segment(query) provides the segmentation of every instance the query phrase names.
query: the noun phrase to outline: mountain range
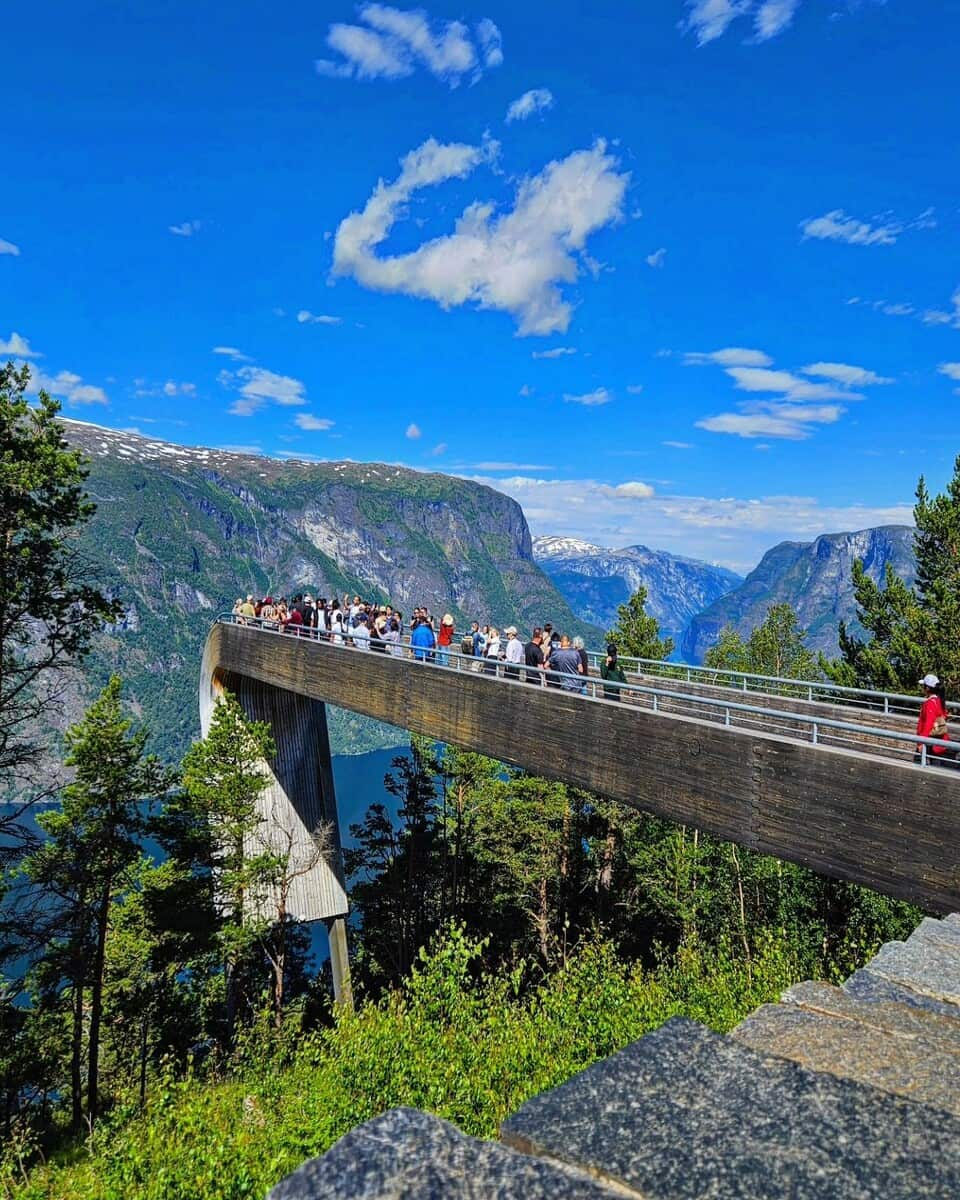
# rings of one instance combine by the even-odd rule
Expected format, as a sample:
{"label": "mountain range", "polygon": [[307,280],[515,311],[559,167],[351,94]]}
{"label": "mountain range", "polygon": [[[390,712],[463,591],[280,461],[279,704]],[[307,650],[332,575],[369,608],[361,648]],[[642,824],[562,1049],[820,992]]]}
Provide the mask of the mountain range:
{"label": "mountain range", "polygon": [[691,620],[681,638],[680,653],[686,661],[699,662],[725,626],[731,626],[744,637],[762,621],[772,604],[789,603],[796,611],[800,624],[808,630],[807,646],[830,657],[838,653],[838,627],[843,619],[854,632],[863,633],[857,619],[852,577],[853,559],[861,559],[870,578],[881,582],[888,564],[910,585],[915,581],[916,569],[913,547],[914,529],[907,526],[885,526],[857,531],[823,535],[808,543],[787,541],[774,546],[739,586],[716,600]]}
{"label": "mountain range", "polygon": [[647,611],[657,618],[662,634],[672,637],[678,650],[684,631],[695,616],[743,582],[743,577],[725,568],[637,545],[617,550],[606,549],[574,538],[546,536],[536,538],[533,545],[534,557],[572,606],[582,617],[606,630],[616,624],[617,610],[641,585],[647,589]]}

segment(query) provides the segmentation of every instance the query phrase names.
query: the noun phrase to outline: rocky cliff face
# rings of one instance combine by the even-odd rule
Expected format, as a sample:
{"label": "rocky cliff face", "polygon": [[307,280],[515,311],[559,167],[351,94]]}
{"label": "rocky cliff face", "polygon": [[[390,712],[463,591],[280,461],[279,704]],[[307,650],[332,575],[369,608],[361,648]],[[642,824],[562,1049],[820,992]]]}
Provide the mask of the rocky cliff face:
{"label": "rocky cliff face", "polygon": [[586,619],[607,629],[616,624],[616,611],[642,584],[648,592],[647,610],[659,621],[662,634],[672,637],[678,646],[688,623],[696,614],[739,585],[742,577],[724,568],[637,545],[619,550],[604,549],[576,539],[557,537],[538,537],[534,543],[534,556],[574,609]]}
{"label": "rocky cliff face", "polygon": [[[355,592],[387,599],[406,611],[425,603],[438,613],[449,609],[459,621],[473,618],[528,626],[546,619],[596,640],[596,632],[582,623],[533,560],[529,530],[519,505],[493,489],[458,479],[382,465],[287,462],[204,449],[190,449],[67,420],[67,435],[91,460],[88,488],[99,509],[83,540],[96,576],[122,604],[123,618],[100,638],[85,668],[86,684],[65,720],[75,719],[81,702],[115,669],[125,677],[129,699],[154,729],[154,743],[172,758],[182,753],[197,730],[196,685],[202,644],[212,618],[245,592],[286,594],[307,589],[326,596]],[[398,743],[397,731],[373,730],[345,712],[333,723],[337,750]]]}
{"label": "rocky cliff face", "polygon": [[881,581],[890,562],[897,574],[910,583],[915,579],[912,527],[888,526],[854,532],[823,535],[810,543],[784,542],[772,548],[738,588],[714,602],[690,622],[680,648],[684,660],[699,663],[728,624],[744,637],[760,624],[773,604],[788,603],[795,609],[801,624],[809,630],[808,645],[832,657],[838,653],[838,623],[844,619],[850,628],[859,632],[852,580],[853,559],[862,559],[870,577]]}

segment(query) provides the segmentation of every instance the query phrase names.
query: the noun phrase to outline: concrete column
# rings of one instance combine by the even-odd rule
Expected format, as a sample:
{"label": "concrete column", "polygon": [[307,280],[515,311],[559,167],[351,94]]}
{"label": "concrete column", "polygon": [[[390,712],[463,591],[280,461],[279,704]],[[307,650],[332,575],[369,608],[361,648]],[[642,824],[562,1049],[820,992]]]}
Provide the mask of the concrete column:
{"label": "concrete column", "polygon": [[333,918],[325,922],[328,931],[335,1003],[352,1011],[354,1006],[346,929],[346,920],[342,918]]}

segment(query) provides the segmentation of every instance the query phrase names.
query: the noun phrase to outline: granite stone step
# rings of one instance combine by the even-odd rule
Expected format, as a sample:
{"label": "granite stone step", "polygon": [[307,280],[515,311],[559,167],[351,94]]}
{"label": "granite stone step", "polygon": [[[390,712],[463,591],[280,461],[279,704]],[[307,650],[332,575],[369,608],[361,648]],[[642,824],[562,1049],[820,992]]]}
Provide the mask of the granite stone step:
{"label": "granite stone step", "polygon": [[519,1150],[583,1168],[652,1200],[949,1200],[960,1197],[960,1120],[944,1112],[752,1049],[678,1017],[616,1055],[585,1070],[566,1083],[529,1101],[501,1127],[504,1141]]}
{"label": "granite stone step", "polygon": [[[956,1086],[960,1073],[960,1024],[945,1038],[904,1030],[899,1032],[881,1023],[865,1023],[847,1016],[815,1011],[789,1004],[767,1004],[752,1013],[732,1032],[733,1039],[758,1051],[784,1057],[814,1071],[824,1072],[946,1111],[960,1118],[960,1092]],[[863,1005],[867,1008],[888,1009],[898,1006]],[[951,1026],[956,1023],[930,1015],[930,1021],[940,1020]]]}
{"label": "granite stone step", "polygon": [[953,949],[960,954],[960,925],[930,918],[923,918],[920,924],[910,935],[907,939],[908,944],[920,943],[938,945]]}
{"label": "granite stone step", "polygon": [[266,1200],[616,1200],[624,1195],[579,1172],[545,1160],[527,1157],[497,1143],[481,1141],[464,1135],[442,1119],[414,1110],[399,1107],[361,1125],[340,1139],[325,1155],[310,1160],[271,1189]]}
{"label": "granite stone step", "polygon": [[956,1009],[954,1014],[937,1014],[921,1008],[891,1001],[865,1001],[857,999],[841,989],[827,983],[807,981],[790,986],[781,996],[781,1003],[828,1015],[850,1019],[896,1035],[917,1038],[934,1038],[946,1051],[960,1053],[960,1009]]}
{"label": "granite stone step", "polygon": [[915,991],[955,1005],[960,1005],[960,954],[941,942],[924,940],[916,942],[892,942],[885,944],[867,966],[867,970],[892,982],[904,985]]}
{"label": "granite stone step", "polygon": [[864,968],[857,971],[842,985],[842,991],[864,1002],[892,1002],[955,1018],[960,1020],[960,1005],[950,1003],[917,991],[903,984],[893,982]]}

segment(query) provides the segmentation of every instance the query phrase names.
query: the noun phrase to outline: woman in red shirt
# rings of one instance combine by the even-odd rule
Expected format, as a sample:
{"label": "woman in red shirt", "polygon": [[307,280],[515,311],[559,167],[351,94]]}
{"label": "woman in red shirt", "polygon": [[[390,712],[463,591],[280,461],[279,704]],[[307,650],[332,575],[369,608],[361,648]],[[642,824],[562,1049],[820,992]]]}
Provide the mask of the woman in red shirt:
{"label": "woman in red shirt", "polygon": [[452,643],[455,631],[454,620],[451,614],[445,613],[442,619],[437,639],[438,649],[436,660],[438,665],[447,666],[449,662],[449,649]]}
{"label": "woman in red shirt", "polygon": [[[930,738],[939,738],[945,741],[949,740],[949,734],[946,728],[947,714],[944,689],[936,675],[928,672],[919,683],[926,695],[920,710],[916,731],[919,736]],[[927,763],[934,765],[952,765],[947,746],[934,746],[926,745]],[[922,745],[920,745],[914,761],[922,761],[921,755]]]}

